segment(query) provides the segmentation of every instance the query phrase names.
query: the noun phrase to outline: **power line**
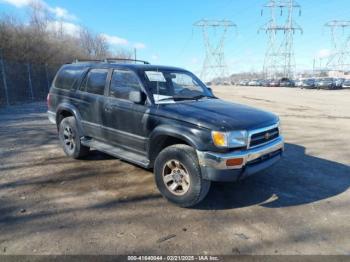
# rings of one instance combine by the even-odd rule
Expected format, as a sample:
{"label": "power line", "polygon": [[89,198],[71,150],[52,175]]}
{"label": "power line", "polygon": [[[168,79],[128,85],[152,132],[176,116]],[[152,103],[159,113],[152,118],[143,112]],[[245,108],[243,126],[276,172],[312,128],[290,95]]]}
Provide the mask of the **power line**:
{"label": "power line", "polygon": [[[260,31],[265,31],[268,36],[268,46],[265,55],[263,71],[266,78],[273,78],[282,77],[293,78],[295,70],[294,45],[294,33],[298,31],[302,33],[302,28],[295,22],[293,17],[295,10],[299,10],[299,15],[301,15],[301,6],[293,0],[271,0],[263,6],[270,11],[270,20],[258,30]],[[279,11],[279,17],[286,19],[281,23],[277,20],[278,14]],[[261,13],[263,14],[263,9]]]}
{"label": "power line", "polygon": [[194,26],[202,29],[202,31],[205,49],[205,58],[203,64],[202,70],[200,75],[202,79],[206,81],[210,81],[215,78],[223,78],[227,76],[228,68],[225,59],[225,41],[229,30],[234,27],[237,27],[236,24],[229,20],[212,20],[202,19],[193,24]]}
{"label": "power line", "polygon": [[326,23],[325,27],[330,29],[331,35],[332,49],[331,55],[330,55],[326,64],[326,69],[331,70],[336,70],[341,71],[350,70],[350,53],[349,49],[350,45],[350,34],[347,32],[350,27],[350,21],[346,20],[334,20]]}

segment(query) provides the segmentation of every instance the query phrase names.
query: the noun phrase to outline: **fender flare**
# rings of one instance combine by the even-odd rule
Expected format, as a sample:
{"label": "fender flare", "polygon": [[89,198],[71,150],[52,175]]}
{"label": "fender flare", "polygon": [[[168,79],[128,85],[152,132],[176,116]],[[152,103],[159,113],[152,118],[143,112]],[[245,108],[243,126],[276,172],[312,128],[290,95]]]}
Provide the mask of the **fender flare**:
{"label": "fender flare", "polygon": [[199,129],[186,126],[171,124],[173,125],[162,125],[155,128],[151,133],[149,137],[149,141],[147,147],[147,153],[150,159],[154,158],[154,153],[156,146],[159,142],[162,137],[171,137],[176,138],[182,140],[194,148],[197,149],[201,148],[200,132]]}
{"label": "fender flare", "polygon": [[81,121],[82,119],[80,114],[76,107],[68,103],[62,103],[58,105],[56,112],[56,117],[57,129],[58,127],[58,118],[60,114],[60,112],[64,111],[68,111],[69,112],[74,116],[77,121],[76,120],[78,130],[80,135],[83,136],[84,136],[84,130]]}

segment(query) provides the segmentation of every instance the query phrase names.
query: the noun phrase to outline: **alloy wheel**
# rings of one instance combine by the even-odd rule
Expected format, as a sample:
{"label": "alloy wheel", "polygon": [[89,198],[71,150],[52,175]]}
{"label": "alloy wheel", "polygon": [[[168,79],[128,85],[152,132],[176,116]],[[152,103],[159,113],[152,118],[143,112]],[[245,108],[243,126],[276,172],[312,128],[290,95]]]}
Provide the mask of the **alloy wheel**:
{"label": "alloy wheel", "polygon": [[171,160],[167,162],[166,162],[163,168],[162,176],[163,178],[164,183],[169,191],[173,194],[179,196],[185,195],[188,191],[190,187],[190,177],[188,172],[184,165],[179,161],[177,160]]}

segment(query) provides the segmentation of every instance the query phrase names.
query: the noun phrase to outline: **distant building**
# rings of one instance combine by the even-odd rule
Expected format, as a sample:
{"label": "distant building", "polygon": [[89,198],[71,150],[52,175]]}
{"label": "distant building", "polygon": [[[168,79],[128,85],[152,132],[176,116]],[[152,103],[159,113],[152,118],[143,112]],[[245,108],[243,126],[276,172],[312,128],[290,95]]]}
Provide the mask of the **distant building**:
{"label": "distant building", "polygon": [[329,77],[344,78],[350,78],[350,72],[339,71],[335,70],[330,70],[332,71],[328,71],[328,75]]}

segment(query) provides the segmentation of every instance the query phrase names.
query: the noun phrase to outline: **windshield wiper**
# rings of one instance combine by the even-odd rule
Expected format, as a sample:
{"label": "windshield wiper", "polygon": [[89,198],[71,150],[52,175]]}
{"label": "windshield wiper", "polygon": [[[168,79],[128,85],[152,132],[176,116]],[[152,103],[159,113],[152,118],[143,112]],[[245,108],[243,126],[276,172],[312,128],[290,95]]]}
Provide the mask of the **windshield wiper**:
{"label": "windshield wiper", "polygon": [[158,99],[154,102],[166,101],[170,101],[168,100],[173,101],[174,100],[173,97],[168,97],[166,98]]}
{"label": "windshield wiper", "polygon": [[192,97],[194,100],[198,100],[204,98],[211,98],[209,96],[205,95],[200,95]]}
{"label": "windshield wiper", "polygon": [[179,96],[171,96],[173,97],[161,98],[163,99],[159,99],[155,102],[164,101],[170,101],[168,100],[175,101],[190,100],[194,100],[197,98],[195,97]]}
{"label": "windshield wiper", "polygon": [[195,98],[194,97],[182,96],[173,96],[174,101],[189,100],[195,100]]}
{"label": "windshield wiper", "polygon": [[183,100],[198,100],[204,98],[209,98],[208,96],[204,95],[199,95],[190,97],[184,96],[175,96],[172,98],[176,101]]}
{"label": "windshield wiper", "polygon": [[191,97],[185,96],[176,96],[176,95],[172,97],[163,98],[156,101],[157,102],[163,101],[167,101],[171,100],[176,101],[193,100],[198,100],[204,98],[212,98],[205,95],[200,95]]}

